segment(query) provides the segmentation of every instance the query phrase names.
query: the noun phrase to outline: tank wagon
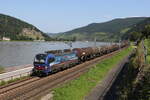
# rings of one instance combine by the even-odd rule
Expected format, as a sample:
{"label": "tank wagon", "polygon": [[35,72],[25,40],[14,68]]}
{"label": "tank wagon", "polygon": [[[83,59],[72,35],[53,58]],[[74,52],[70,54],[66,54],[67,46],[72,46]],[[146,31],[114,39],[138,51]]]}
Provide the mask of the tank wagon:
{"label": "tank wagon", "polygon": [[37,54],[34,59],[34,64],[33,62],[34,67],[32,71],[33,71],[33,75],[39,75],[37,76],[44,75],[48,75],[50,73],[55,72],[66,69],[70,67],[74,66],[78,64],[97,57],[110,53],[124,47],[128,45],[128,43],[123,43],[119,45],[117,44],[112,45],[108,46],[96,47],[77,48],[75,48],[71,50],[70,49],[60,50],[56,50],[46,51],[45,53],[41,54]]}

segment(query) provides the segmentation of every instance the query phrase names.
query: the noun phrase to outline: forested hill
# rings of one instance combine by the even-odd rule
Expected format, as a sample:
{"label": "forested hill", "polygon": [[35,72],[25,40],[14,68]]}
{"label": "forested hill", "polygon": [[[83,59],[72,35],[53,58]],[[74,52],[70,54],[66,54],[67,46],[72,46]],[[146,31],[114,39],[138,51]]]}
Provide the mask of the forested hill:
{"label": "forested hill", "polygon": [[144,26],[150,25],[150,18],[148,18],[136,24],[131,30],[131,31],[135,30],[133,31],[141,31],[146,27]]}
{"label": "forested hill", "polygon": [[135,40],[139,39],[142,35],[145,36],[146,36],[150,35],[150,18],[148,18],[140,22],[135,25],[129,30],[128,29],[127,33],[122,37],[126,39],[129,38],[131,39],[129,40]]}
{"label": "forested hill", "polygon": [[12,39],[13,40],[27,40],[40,39],[44,39],[44,38],[46,35],[34,26],[23,21],[13,17],[7,15],[1,14],[0,15],[0,37],[8,37]]}
{"label": "forested hill", "polygon": [[59,38],[74,39],[72,38],[79,40],[93,40],[96,36],[97,40],[104,41],[116,41],[120,38],[131,28],[138,23],[146,19],[146,17],[133,17],[131,18],[121,18],[112,20],[107,22],[101,23],[93,23],[88,25],[84,27],[79,28],[66,32],[62,33],[57,35],[57,38]]}

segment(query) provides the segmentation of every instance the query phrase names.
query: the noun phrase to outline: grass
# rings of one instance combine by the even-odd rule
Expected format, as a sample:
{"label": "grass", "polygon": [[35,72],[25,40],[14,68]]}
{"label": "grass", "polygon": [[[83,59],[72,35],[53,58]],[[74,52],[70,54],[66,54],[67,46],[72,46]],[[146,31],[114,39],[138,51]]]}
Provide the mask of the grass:
{"label": "grass", "polygon": [[16,78],[6,81],[2,81],[0,82],[0,86],[1,86],[15,82],[21,80],[28,78],[30,76],[21,76],[23,77]]}
{"label": "grass", "polygon": [[83,100],[84,98],[91,90],[93,88],[101,81],[102,81],[107,74],[110,69],[111,69],[120,62],[123,58],[124,57],[132,51],[132,50],[131,46],[130,48],[127,48],[121,51],[115,55],[110,58],[104,60],[100,62],[93,67],[87,72],[85,73],[75,80],[70,81],[70,82],[65,84],[60,87],[54,89],[54,94],[53,99],[56,100]]}
{"label": "grass", "polygon": [[150,64],[150,54],[149,56],[148,54],[147,59],[148,64]]}
{"label": "grass", "polygon": [[145,39],[144,42],[145,47],[146,45],[147,53],[147,63],[150,64],[150,39]]}

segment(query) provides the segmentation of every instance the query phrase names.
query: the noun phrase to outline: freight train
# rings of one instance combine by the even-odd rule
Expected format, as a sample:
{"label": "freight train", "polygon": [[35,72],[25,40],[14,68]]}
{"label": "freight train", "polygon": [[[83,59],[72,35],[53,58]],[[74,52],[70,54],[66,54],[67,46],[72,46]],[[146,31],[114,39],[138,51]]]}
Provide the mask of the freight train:
{"label": "freight train", "polygon": [[70,49],[66,49],[62,51],[63,50],[58,50],[46,51],[46,52],[41,54],[37,54],[34,59],[33,66],[34,64],[34,67],[32,71],[32,75],[41,76],[46,75],[46,76],[50,74],[51,73],[60,71],[74,66],[78,64],[94,58],[99,57],[112,52],[124,47],[128,45],[127,43],[123,43],[119,45],[117,45],[117,44],[109,46],[95,47],[78,48],[75,48],[71,50]]}

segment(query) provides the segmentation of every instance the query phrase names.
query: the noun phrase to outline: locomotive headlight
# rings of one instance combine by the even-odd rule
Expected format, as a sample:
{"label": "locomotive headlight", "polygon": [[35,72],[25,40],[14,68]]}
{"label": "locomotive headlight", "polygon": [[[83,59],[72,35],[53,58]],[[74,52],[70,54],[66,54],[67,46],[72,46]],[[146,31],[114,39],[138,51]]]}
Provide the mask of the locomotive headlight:
{"label": "locomotive headlight", "polygon": [[39,61],[35,58],[34,61],[37,62]]}
{"label": "locomotive headlight", "polygon": [[48,69],[47,65],[46,67],[45,65],[45,69]]}
{"label": "locomotive headlight", "polygon": [[85,53],[86,52],[81,53],[84,55]]}

